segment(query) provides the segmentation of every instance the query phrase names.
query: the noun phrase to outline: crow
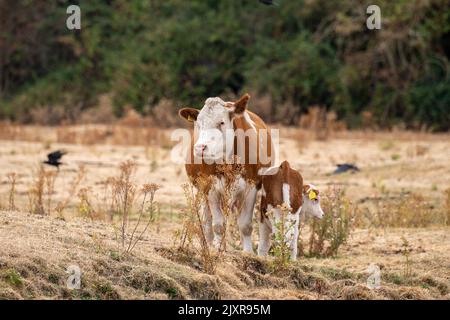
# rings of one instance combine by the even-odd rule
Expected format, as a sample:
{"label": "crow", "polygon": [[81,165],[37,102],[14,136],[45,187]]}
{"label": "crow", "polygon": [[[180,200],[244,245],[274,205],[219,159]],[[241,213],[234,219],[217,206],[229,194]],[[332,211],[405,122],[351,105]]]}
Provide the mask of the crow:
{"label": "crow", "polygon": [[57,167],[59,171],[59,166],[63,163],[59,161],[67,152],[59,150],[57,150],[47,155],[48,160],[47,161],[43,161],[43,163],[53,166]]}
{"label": "crow", "polygon": [[350,171],[353,173],[361,170],[356,166],[357,165],[345,163],[343,164],[339,164],[337,165],[337,169],[332,173],[335,174],[340,174],[345,172]]}

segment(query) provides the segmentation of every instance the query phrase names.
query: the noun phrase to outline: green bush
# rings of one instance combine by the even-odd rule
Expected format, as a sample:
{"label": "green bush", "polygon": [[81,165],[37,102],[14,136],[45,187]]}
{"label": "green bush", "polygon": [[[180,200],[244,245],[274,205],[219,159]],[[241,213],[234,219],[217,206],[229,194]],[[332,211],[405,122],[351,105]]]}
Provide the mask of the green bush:
{"label": "green bush", "polygon": [[76,120],[78,112],[95,105],[100,94],[111,93],[115,112],[120,116],[127,105],[146,115],[163,98],[185,105],[201,106],[206,97],[220,95],[228,98],[246,91],[271,95],[275,108],[287,103],[295,108],[292,118],[286,120],[294,125],[301,114],[314,104],[334,111],[351,126],[361,126],[361,111],[370,111],[380,126],[390,126],[402,121],[409,128],[425,127],[437,131],[449,130],[449,101],[450,11],[446,0],[392,1],[378,0],[382,16],[382,30],[370,31],[365,27],[367,1],[357,4],[352,0],[279,1],[280,6],[265,6],[257,1],[201,0],[188,1],[180,0],[155,1],[133,0],[72,1],[71,5],[80,3],[82,15],[82,31],[70,31],[65,28],[67,2],[46,1],[30,7],[28,0],[0,3],[0,12],[7,12],[8,19],[0,15],[0,117],[29,122],[35,120],[30,115],[32,109],[41,107],[58,108],[68,111],[67,120]]}

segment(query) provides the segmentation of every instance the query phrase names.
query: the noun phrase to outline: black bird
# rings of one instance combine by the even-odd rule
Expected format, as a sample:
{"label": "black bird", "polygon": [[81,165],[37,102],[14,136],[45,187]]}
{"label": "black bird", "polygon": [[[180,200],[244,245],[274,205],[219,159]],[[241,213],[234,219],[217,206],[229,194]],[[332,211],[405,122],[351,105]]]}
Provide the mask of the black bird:
{"label": "black bird", "polygon": [[59,161],[67,152],[59,150],[57,150],[47,155],[48,160],[43,162],[44,163],[53,166],[57,167],[59,171],[59,166],[63,163]]}
{"label": "black bird", "polygon": [[259,0],[260,3],[267,5],[276,5],[278,4],[272,1],[274,0]]}
{"label": "black bird", "polygon": [[337,165],[337,169],[332,173],[335,174],[340,174],[345,172],[350,171],[353,173],[361,170],[356,166],[357,165],[345,163],[343,164],[339,164]]}

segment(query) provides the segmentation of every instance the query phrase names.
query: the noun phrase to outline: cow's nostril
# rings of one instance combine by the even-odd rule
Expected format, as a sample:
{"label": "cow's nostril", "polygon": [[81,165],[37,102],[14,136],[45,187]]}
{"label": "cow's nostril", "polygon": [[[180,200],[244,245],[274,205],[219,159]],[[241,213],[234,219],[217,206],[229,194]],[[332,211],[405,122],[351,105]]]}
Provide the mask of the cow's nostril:
{"label": "cow's nostril", "polygon": [[203,144],[199,144],[201,145],[197,145],[196,144],[195,149],[198,153],[204,152],[206,150],[207,146]]}

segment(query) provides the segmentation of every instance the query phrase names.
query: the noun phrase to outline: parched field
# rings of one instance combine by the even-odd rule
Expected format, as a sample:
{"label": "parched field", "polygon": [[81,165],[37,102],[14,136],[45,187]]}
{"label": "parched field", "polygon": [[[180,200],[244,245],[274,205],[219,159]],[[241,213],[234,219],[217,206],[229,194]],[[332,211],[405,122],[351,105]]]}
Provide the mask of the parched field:
{"label": "parched field", "polygon": [[[333,135],[325,140],[316,140],[314,134],[284,127],[280,133],[280,158],[289,160],[292,166],[301,171],[306,181],[316,184],[325,194],[331,187],[343,188],[347,198],[358,207],[359,218],[347,242],[340,247],[336,257],[303,257],[283,270],[274,270],[272,258],[262,259],[252,255],[246,255],[231,247],[218,265],[216,273],[212,275],[204,273],[196,255],[188,251],[177,251],[176,231],[180,229],[186,204],[182,186],[187,180],[183,167],[171,161],[170,131],[145,133],[151,137],[157,134],[159,138],[146,145],[142,145],[141,132],[130,130],[129,136],[118,140],[113,129],[103,135],[101,128],[91,132],[81,128],[82,138],[55,133],[58,129],[41,128],[35,129],[24,128],[21,132],[0,141],[0,298],[47,299],[63,298],[86,299],[169,299],[173,298],[222,299],[446,299],[450,299],[450,229],[448,225],[450,176],[450,136],[402,132],[386,133],[347,132]],[[118,254],[117,230],[106,213],[111,200],[106,185],[107,178],[118,175],[120,162],[133,159],[137,167],[133,179],[136,184],[155,183],[160,186],[155,198],[159,205],[157,218],[130,254]],[[44,215],[33,213],[33,199],[41,161],[45,160],[46,154],[58,148],[68,151],[60,171],[46,167],[46,172],[54,172],[50,193],[43,192]],[[381,286],[378,290],[366,287],[369,264],[377,264],[381,270]],[[67,287],[67,268],[75,265],[81,269],[81,289],[71,290]],[[337,163],[354,162],[362,171],[353,174],[331,175]],[[95,144],[86,137],[95,135],[101,143]],[[253,230],[255,249],[257,242],[257,230]],[[415,212],[423,219],[414,219]],[[132,216],[131,221],[136,223],[137,217]],[[305,242],[309,239],[304,235],[301,240]]]}

